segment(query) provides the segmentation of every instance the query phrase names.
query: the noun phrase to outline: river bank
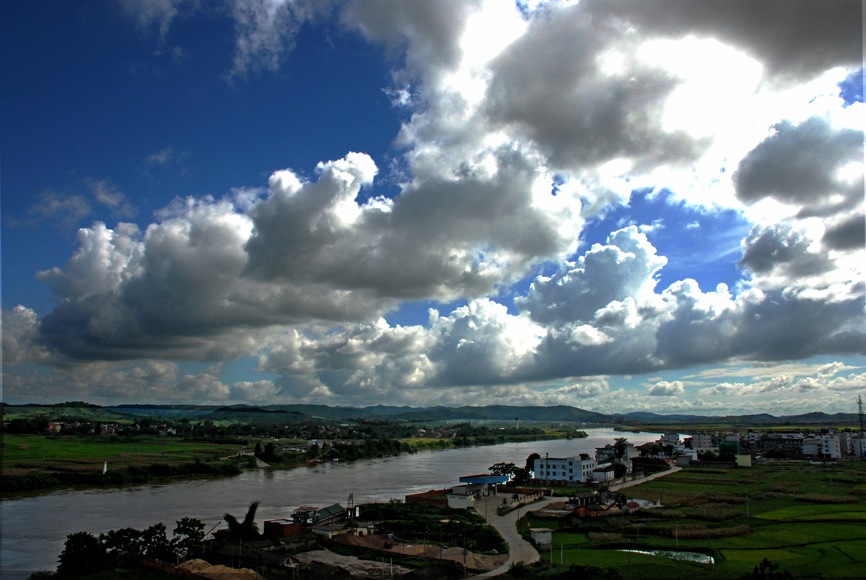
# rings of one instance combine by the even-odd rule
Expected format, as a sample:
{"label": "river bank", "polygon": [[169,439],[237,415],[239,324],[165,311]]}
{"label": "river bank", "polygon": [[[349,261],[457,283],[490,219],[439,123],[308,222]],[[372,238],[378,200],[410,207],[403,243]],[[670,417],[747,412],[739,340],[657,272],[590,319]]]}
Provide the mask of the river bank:
{"label": "river bank", "polygon": [[427,451],[520,442],[555,440],[567,435],[573,438],[587,437],[584,431],[539,430],[535,433],[513,433],[505,430],[496,434],[454,438],[379,438],[359,440],[326,440],[299,448],[296,439],[282,444],[278,439],[239,439],[236,444],[218,443],[174,437],[66,437],[35,435],[5,435],[2,445],[3,480],[0,484],[0,499],[24,498],[60,490],[113,489],[152,484],[163,484],[195,479],[232,477],[247,469],[292,469],[318,463],[362,460]]}
{"label": "river bank", "polygon": [[[265,469],[247,470],[235,477],[177,482],[161,485],[145,485],[117,489],[61,490],[33,497],[4,501],[0,524],[4,531],[2,554],[3,578],[10,571],[31,571],[53,569],[68,534],[83,530],[96,534],[125,527],[142,529],[159,522],[174,522],[182,517],[198,518],[210,528],[221,526],[224,513],[243,513],[252,500],[261,500],[257,518],[261,521],[286,517],[303,504],[323,506],[345,501],[351,493],[356,504],[384,502],[410,494],[457,485],[459,476],[483,472],[497,461],[522,464],[531,453],[567,456],[583,453],[593,453],[594,449],[610,443],[623,434],[609,429],[587,429],[588,438],[552,440],[449,449],[350,462],[326,462],[296,469]],[[658,433],[629,434],[629,441],[638,444],[657,439]]]}

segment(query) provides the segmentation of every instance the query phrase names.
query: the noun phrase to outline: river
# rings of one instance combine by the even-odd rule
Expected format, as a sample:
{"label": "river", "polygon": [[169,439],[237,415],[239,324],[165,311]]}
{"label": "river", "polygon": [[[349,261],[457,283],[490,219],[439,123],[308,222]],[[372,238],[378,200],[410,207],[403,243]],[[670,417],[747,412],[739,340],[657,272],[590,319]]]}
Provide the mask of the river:
{"label": "river", "polygon": [[458,485],[460,476],[486,472],[495,462],[512,462],[521,467],[532,452],[559,457],[588,453],[623,436],[636,445],[655,440],[660,436],[655,433],[626,433],[605,429],[587,429],[588,439],[540,441],[422,452],[378,459],[333,463],[283,470],[250,470],[232,478],[200,480],[108,490],[66,490],[35,497],[3,501],[0,516],[0,577],[23,577],[35,570],[54,570],[67,535],[81,530],[96,534],[124,527],[141,529],[160,522],[165,523],[170,535],[176,521],[185,516],[201,519],[208,530],[222,522],[223,515],[228,512],[241,519],[252,501],[261,501],[256,520],[261,528],[264,520],[287,516],[300,505],[324,506],[339,503],[345,506],[351,493],[356,504],[400,498],[412,493]]}

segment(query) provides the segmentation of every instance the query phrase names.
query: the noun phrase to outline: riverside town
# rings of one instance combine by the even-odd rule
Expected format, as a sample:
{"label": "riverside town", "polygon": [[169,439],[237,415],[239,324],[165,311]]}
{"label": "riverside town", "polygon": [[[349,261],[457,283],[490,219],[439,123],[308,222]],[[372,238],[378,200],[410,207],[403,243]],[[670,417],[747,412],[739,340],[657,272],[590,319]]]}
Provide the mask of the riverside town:
{"label": "riverside town", "polygon": [[[305,476],[332,491],[314,495],[299,479],[288,506],[275,497],[248,497],[245,509],[224,511],[215,521],[181,509],[169,521],[72,531],[57,540],[56,569],[21,570],[21,577],[88,577],[93,574],[141,574],[147,577],[215,577],[221,573],[253,578],[381,577],[456,578],[479,575],[564,578],[577,573],[612,578],[648,577],[660,573],[682,578],[699,571],[712,577],[730,577],[781,570],[814,570],[834,559],[821,553],[819,537],[834,537],[837,545],[855,547],[866,538],[846,533],[866,507],[866,476],[863,433],[858,426],[827,426],[718,428],[697,422],[675,432],[662,425],[634,425],[615,419],[610,425],[525,419],[469,421],[342,418],[288,421],[283,414],[241,407],[208,410],[208,418],[172,417],[157,409],[124,410],[74,403],[49,407],[4,407],[4,496],[9,505],[93,488],[104,494],[136,494],[150,486],[215,485],[246,489],[230,482],[259,474],[272,478]],[[816,541],[787,549],[798,556],[778,561],[743,547],[742,538],[753,539],[779,551],[788,533],[808,518]],[[381,478],[385,465],[428,457],[443,462],[418,480]],[[353,469],[349,488],[339,483]],[[475,452],[463,463],[458,456]]]}

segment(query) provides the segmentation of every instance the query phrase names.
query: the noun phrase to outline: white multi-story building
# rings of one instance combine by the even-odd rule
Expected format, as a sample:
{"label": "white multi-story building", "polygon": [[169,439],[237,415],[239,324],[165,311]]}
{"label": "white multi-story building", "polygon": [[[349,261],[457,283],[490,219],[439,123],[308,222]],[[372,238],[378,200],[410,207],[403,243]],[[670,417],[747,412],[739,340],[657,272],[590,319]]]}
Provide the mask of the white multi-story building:
{"label": "white multi-story building", "polygon": [[823,434],[819,437],[821,444],[820,453],[822,457],[826,457],[834,459],[840,459],[843,455],[840,437],[838,433],[832,434]]}
{"label": "white multi-story building", "polygon": [[764,432],[758,431],[749,431],[744,438],[750,448],[755,448],[764,436]]}
{"label": "white multi-story building", "polygon": [[823,434],[812,437],[804,438],[802,450],[804,455],[815,456],[823,458],[838,459],[842,457],[842,449],[839,434],[836,433],[832,434]]}
{"label": "white multi-story building", "polygon": [[843,456],[850,456],[855,454],[854,445],[854,440],[857,436],[857,434],[849,432],[838,432],[840,443],[841,452]]}
{"label": "white multi-story building", "polygon": [[669,445],[675,447],[680,444],[680,438],[679,433],[669,432],[671,433],[664,433],[658,441],[662,447]]}
{"label": "white multi-story building", "polygon": [[859,435],[856,437],[852,438],[852,451],[855,456],[861,458],[866,458],[866,437]]}
{"label": "white multi-story building", "polygon": [[554,458],[550,457],[535,458],[533,466],[535,479],[544,481],[574,483],[585,482],[591,479],[592,472],[596,465],[595,460],[585,453],[577,457]]}
{"label": "white multi-story building", "polygon": [[615,445],[608,444],[603,447],[596,448],[595,456],[595,460],[598,466],[607,463],[620,463],[626,466],[626,473],[632,473],[632,459],[640,456],[639,450],[632,444],[628,442],[623,451],[623,457],[617,457]]}
{"label": "white multi-story building", "polygon": [[692,436],[691,441],[691,448],[700,451],[717,450],[717,447],[714,442],[712,434],[706,433],[697,433]]}

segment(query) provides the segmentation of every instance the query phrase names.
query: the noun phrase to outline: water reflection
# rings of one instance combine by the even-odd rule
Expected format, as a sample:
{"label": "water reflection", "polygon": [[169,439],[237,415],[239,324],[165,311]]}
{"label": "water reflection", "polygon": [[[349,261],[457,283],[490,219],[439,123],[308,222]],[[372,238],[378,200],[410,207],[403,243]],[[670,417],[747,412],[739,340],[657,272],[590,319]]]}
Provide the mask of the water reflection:
{"label": "water reflection", "polygon": [[618,551],[669,558],[679,560],[707,564],[714,564],[714,558],[706,554],[694,552],[657,550],[649,550],[624,549]]}

